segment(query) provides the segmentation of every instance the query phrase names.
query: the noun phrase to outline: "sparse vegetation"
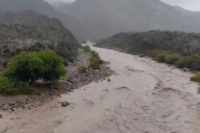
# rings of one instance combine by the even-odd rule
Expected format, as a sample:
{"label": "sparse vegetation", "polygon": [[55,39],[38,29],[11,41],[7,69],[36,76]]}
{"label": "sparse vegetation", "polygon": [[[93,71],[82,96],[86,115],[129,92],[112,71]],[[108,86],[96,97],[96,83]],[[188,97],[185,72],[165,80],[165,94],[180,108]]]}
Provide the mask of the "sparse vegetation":
{"label": "sparse vegetation", "polygon": [[85,73],[86,72],[88,68],[86,66],[82,65],[80,67],[79,65],[77,69],[79,73]]}
{"label": "sparse vegetation", "polygon": [[83,47],[84,51],[87,52],[91,52],[92,51],[90,47],[90,46],[87,45]]}

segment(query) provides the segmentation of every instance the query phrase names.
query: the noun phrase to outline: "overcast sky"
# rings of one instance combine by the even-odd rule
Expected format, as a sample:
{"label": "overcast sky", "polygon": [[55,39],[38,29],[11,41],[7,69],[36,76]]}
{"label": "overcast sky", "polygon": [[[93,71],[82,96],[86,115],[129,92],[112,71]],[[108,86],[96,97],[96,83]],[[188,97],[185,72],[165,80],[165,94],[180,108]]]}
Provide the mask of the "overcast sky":
{"label": "overcast sky", "polygon": [[[200,11],[200,0],[160,0],[162,1],[172,5],[177,5],[189,10],[196,11]],[[51,3],[52,3],[60,1],[67,2],[72,2],[76,0],[45,0]]]}
{"label": "overcast sky", "polygon": [[200,11],[200,0],[161,0],[169,4],[173,5],[177,5],[189,10],[196,11]]}

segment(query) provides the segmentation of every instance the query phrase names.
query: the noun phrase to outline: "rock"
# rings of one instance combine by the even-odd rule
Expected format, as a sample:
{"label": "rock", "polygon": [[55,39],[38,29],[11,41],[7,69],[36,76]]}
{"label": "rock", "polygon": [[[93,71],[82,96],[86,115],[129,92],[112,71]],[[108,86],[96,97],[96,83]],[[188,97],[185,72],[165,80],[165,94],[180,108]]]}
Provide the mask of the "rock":
{"label": "rock", "polygon": [[2,114],[0,114],[0,118],[2,118]]}
{"label": "rock", "polygon": [[70,105],[70,103],[66,101],[62,102],[61,101],[61,106],[64,107],[66,107]]}
{"label": "rock", "polygon": [[8,110],[8,108],[4,107],[3,106],[3,110]]}

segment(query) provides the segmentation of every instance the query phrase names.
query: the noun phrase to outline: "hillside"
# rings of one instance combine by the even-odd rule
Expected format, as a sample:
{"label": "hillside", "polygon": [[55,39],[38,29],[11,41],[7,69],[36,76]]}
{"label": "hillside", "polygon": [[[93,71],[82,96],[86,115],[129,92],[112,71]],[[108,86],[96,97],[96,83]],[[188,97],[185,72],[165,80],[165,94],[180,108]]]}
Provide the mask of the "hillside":
{"label": "hillside", "polygon": [[[32,51],[51,50],[55,51],[65,59],[65,63],[71,61],[76,58],[76,54],[77,50],[80,46],[79,42],[78,42],[70,31],[64,27],[62,23],[58,20],[54,19],[50,19],[50,18],[44,15],[37,15],[36,13],[30,12],[22,12],[20,13],[11,13],[1,14],[0,17],[0,50],[1,48],[0,54],[0,58],[1,69],[6,66],[7,63],[11,57],[18,54],[22,51]],[[23,21],[23,24],[20,22]]]}
{"label": "hillside", "polygon": [[167,5],[159,0],[78,0],[75,2],[67,5],[63,4],[58,5],[56,9],[61,11],[69,16],[73,16],[75,19],[79,21],[80,25],[84,28],[85,33],[85,37],[91,39],[101,39],[112,35],[120,32],[135,31],[163,30],[191,32],[200,32],[200,13],[194,12],[189,11],[179,7]]}
{"label": "hillside", "polygon": [[125,51],[129,53],[142,53],[157,49],[163,50],[174,53],[178,53],[182,55],[199,54],[200,54],[200,34],[194,33],[175,32],[163,31],[148,31],[148,32],[128,33],[120,33],[101,41],[96,45],[100,47],[112,48],[121,50]]}
{"label": "hillside", "polygon": [[72,17],[67,16],[67,15],[60,12],[56,10],[50,5],[46,2],[42,0],[0,0],[0,13],[11,12],[20,12],[29,10],[34,12],[38,14],[43,14],[51,18],[55,18],[60,20],[63,24],[66,27],[71,31],[78,37],[81,38],[82,31],[77,21]]}

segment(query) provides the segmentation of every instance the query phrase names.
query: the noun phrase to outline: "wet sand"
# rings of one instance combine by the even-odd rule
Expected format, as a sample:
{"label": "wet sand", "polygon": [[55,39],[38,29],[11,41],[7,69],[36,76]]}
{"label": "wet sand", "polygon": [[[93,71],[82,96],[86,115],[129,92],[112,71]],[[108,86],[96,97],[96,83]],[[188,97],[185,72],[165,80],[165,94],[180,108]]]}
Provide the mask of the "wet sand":
{"label": "wet sand", "polygon": [[[200,96],[197,94],[198,84],[190,81],[192,74],[187,72],[170,67],[165,64],[160,64],[150,59],[140,57],[126,54],[106,49],[94,48],[100,55],[102,59],[111,63],[109,66],[118,74],[109,77],[111,81],[109,82],[105,80],[98,83],[92,83],[66,95],[62,95],[61,98],[56,99],[49,103],[33,110],[25,110],[9,114],[7,113],[3,113],[3,117],[0,121],[0,133],[11,133],[15,132],[20,133],[200,133]],[[70,102],[70,105],[64,108],[60,106],[60,102],[65,101]]]}

